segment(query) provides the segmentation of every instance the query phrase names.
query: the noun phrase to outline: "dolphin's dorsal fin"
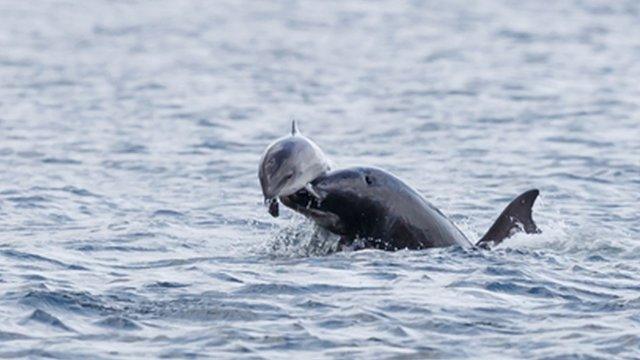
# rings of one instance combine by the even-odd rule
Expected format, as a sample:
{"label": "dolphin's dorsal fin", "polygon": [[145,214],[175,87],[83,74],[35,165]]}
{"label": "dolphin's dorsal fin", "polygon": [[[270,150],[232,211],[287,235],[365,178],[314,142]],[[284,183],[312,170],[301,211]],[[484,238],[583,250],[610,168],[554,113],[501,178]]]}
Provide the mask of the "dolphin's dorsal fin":
{"label": "dolphin's dorsal fin", "polygon": [[291,135],[294,136],[300,133],[298,129],[296,119],[292,120],[291,131]]}
{"label": "dolphin's dorsal fin", "polygon": [[532,208],[536,199],[539,194],[539,190],[533,189],[522,194],[513,200],[503,211],[488,231],[476,244],[476,246],[486,248],[497,245],[505,239],[522,230],[529,234],[541,232],[536,225],[532,218]]}

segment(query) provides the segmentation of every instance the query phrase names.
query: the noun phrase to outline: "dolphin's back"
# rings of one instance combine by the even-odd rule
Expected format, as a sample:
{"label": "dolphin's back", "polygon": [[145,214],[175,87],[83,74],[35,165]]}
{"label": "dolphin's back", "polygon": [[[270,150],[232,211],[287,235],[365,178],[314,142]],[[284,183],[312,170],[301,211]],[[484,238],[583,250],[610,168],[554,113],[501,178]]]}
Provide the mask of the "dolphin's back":
{"label": "dolphin's back", "polygon": [[372,230],[372,238],[378,238],[386,241],[385,246],[389,246],[391,250],[406,248],[415,249],[450,246],[455,245],[467,247],[472,245],[461,231],[438,209],[428,201],[412,187],[392,174],[378,168],[360,168],[363,172],[370,173],[379,182],[377,190],[373,196],[376,202],[385,205],[380,207],[380,219],[384,219]]}
{"label": "dolphin's back", "polygon": [[[303,189],[293,195],[281,198],[285,205],[315,220],[319,225],[340,236],[343,245],[351,245],[357,238],[365,248],[375,248],[385,250],[418,249],[452,246],[470,247],[472,244],[453,222],[412,187],[394,175],[381,169],[368,167],[354,167],[330,172],[316,179],[310,184],[311,190]],[[486,247],[497,244],[522,228],[527,233],[539,232],[531,216],[531,208],[538,194],[538,190],[531,190],[516,198],[505,210],[484,237],[478,242],[477,246]]]}

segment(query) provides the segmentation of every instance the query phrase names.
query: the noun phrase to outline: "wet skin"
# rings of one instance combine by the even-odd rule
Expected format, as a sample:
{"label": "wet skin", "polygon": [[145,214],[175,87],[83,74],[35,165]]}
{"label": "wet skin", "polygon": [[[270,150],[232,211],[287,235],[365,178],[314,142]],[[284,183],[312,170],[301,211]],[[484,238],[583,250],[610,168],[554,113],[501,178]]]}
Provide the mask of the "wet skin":
{"label": "wet skin", "polygon": [[386,250],[411,249],[421,249],[456,245],[467,247],[472,245],[461,231],[441,212],[411,187],[395,176],[381,169],[368,167],[355,167],[330,172],[314,180],[311,184],[314,196],[305,188],[291,195],[280,197],[281,202],[286,206],[312,219],[321,226],[341,236],[342,245],[351,245],[355,239],[361,240],[361,246]]}

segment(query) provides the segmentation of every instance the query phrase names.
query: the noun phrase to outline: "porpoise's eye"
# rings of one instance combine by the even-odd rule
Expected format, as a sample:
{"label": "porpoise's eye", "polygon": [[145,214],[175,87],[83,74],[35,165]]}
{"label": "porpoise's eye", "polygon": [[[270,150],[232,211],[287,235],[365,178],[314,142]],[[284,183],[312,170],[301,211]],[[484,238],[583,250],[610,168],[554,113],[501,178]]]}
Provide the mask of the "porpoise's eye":
{"label": "porpoise's eye", "polygon": [[268,168],[270,172],[275,170],[276,164],[275,159],[271,159],[267,162],[266,166],[267,170]]}
{"label": "porpoise's eye", "polygon": [[368,185],[372,185],[373,184],[373,180],[369,175],[365,175],[364,179],[365,181]]}

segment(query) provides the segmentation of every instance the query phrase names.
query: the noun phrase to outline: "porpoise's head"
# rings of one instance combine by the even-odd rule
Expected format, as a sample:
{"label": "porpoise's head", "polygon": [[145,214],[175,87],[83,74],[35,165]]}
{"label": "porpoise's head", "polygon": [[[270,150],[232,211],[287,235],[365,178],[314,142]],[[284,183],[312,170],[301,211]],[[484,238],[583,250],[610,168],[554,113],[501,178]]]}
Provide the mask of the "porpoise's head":
{"label": "porpoise's head", "polygon": [[319,147],[310,139],[299,133],[295,121],[292,124],[291,134],[277,140],[267,147],[260,161],[259,168],[259,178],[265,202],[269,209],[269,213],[276,218],[279,214],[278,207],[278,197],[291,195],[303,188],[312,181],[330,170],[329,161]]}

